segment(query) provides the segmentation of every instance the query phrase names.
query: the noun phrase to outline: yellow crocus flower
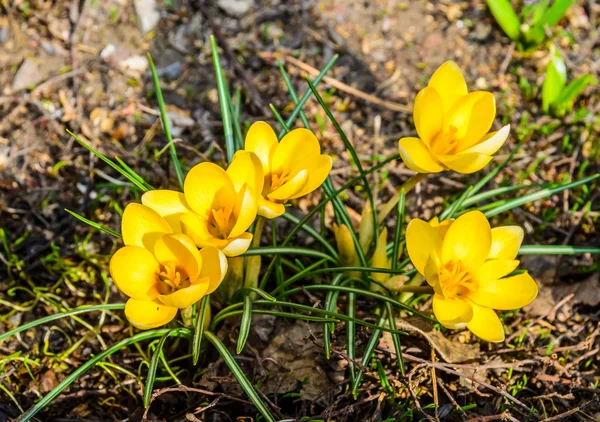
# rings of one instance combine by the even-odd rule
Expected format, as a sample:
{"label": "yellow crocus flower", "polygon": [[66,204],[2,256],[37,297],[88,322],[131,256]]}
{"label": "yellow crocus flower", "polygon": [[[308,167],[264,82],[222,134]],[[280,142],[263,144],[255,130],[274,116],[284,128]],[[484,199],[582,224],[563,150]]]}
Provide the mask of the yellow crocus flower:
{"label": "yellow crocus flower", "polygon": [[191,239],[183,233],[174,233],[169,223],[155,211],[143,204],[129,204],[124,211],[122,221],[122,233],[125,246],[119,249],[111,258],[109,268],[112,279],[120,290],[129,297],[125,307],[125,315],[132,325],[141,329],[148,329],[158,327],[168,323],[175,317],[178,309],[187,308],[207,294],[211,293],[219,286],[227,270],[227,259],[216,247],[206,247],[199,251]]}
{"label": "yellow crocus flower", "polygon": [[311,131],[306,129],[294,129],[284,136],[280,142],[270,125],[265,122],[256,122],[250,128],[245,139],[245,151],[256,153],[262,164],[264,181],[260,186],[258,204],[258,214],[267,218],[274,218],[285,214],[285,203],[290,200],[304,196],[318,188],[325,180],[332,167],[332,160],[330,156],[321,154],[319,141]]}
{"label": "yellow crocus flower", "polygon": [[488,133],[493,123],[496,114],[495,99],[491,93],[483,91],[468,92],[467,86],[459,68],[454,62],[448,61],[439,67],[431,78],[428,85],[416,95],[413,112],[415,126],[419,137],[406,137],[399,140],[399,151],[402,159],[408,168],[419,173],[435,173],[449,169],[466,175],[480,170],[490,162],[493,156],[504,144],[511,128],[508,124],[498,131]]}
{"label": "yellow crocus flower", "polygon": [[184,182],[184,193],[167,190],[155,190],[145,193],[142,197],[142,203],[156,211],[167,220],[175,232],[182,232],[191,238],[198,247],[214,246],[218,248],[228,257],[238,256],[247,251],[252,239],[252,234],[246,232],[257,216],[257,189],[262,189],[262,166],[255,154],[239,150],[235,155],[229,167],[225,170],[213,163],[205,162],[198,164],[189,171]]}
{"label": "yellow crocus flower", "polygon": [[412,220],[407,227],[406,238],[408,252],[414,266],[434,289],[433,302],[433,312],[440,323],[448,328],[459,328],[466,327],[478,337],[491,342],[502,342],[504,338],[504,329],[494,309],[501,310],[509,310],[523,307],[534,300],[538,292],[537,284],[528,273],[506,277],[517,268],[519,261],[515,259],[524,235],[523,230],[517,226],[510,226],[491,228],[485,216],[480,211],[471,211],[459,217],[449,225],[436,223],[431,224],[419,219]]}

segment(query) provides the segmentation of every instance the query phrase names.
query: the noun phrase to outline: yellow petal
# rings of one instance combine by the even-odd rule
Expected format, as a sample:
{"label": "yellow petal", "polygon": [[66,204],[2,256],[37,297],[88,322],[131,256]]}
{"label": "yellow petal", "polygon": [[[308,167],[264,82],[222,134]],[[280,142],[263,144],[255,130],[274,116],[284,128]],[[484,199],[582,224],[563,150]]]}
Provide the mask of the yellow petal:
{"label": "yellow petal", "polygon": [[253,236],[251,233],[245,232],[237,237],[227,239],[227,244],[223,246],[216,246],[228,257],[236,257],[243,254],[247,251],[250,246]]}
{"label": "yellow petal", "polygon": [[518,226],[504,226],[491,229],[492,241],[490,251],[487,259],[506,259],[511,260],[516,257],[524,237],[524,232],[522,228]]}
{"label": "yellow petal", "polygon": [[440,257],[442,248],[442,239],[437,231],[426,222],[419,219],[414,219],[409,222],[406,231],[406,243],[409,256],[414,266],[420,274],[425,275],[425,266],[430,255]]}
{"label": "yellow petal", "polygon": [[291,169],[295,168],[297,163],[303,162],[308,158],[315,158],[320,155],[320,145],[318,140],[314,134],[308,129],[300,128],[291,131],[282,138],[273,155],[271,169],[273,171],[280,169]]}
{"label": "yellow petal", "polygon": [[451,110],[444,122],[444,132],[451,132],[453,127],[455,131],[453,138],[459,141],[454,150],[462,151],[475,145],[481,142],[482,138],[488,133],[493,123],[496,114],[495,101],[493,94],[483,91],[477,91],[468,94],[458,100]]}
{"label": "yellow petal", "polygon": [[359,243],[365,255],[368,251],[373,238],[375,229],[374,226],[373,215],[371,207],[368,201],[364,205],[361,215],[358,232],[359,236]]}
{"label": "yellow petal", "polygon": [[236,221],[228,236],[234,238],[239,236],[247,230],[252,224],[256,218],[258,205],[254,194],[247,186],[243,186],[237,196],[237,201],[233,213]]}
{"label": "yellow petal", "polygon": [[265,174],[270,172],[272,156],[278,144],[278,140],[277,136],[269,124],[265,122],[259,121],[252,124],[247,133],[245,140],[245,150],[255,153],[263,164],[263,171]]}
{"label": "yellow petal", "polygon": [[183,193],[170,190],[152,190],[143,194],[141,198],[142,204],[149,207],[155,211],[165,219],[175,233],[181,232],[180,219],[183,214],[192,212],[185,200]]}
{"label": "yellow petal", "polygon": [[254,195],[259,195],[263,192],[264,179],[262,163],[261,162],[257,155],[251,152],[241,150],[236,152],[231,163],[227,169],[226,172],[230,178],[236,191],[240,191],[244,185],[248,186],[250,188]]}
{"label": "yellow petal", "polygon": [[207,277],[209,281],[208,289],[206,294],[210,294],[216,290],[226,275],[228,267],[227,258],[224,253],[213,247],[207,247],[200,250],[203,260],[203,264],[200,276],[203,277]]}
{"label": "yellow petal", "polygon": [[471,304],[465,300],[457,299],[446,299],[439,295],[435,294],[433,297],[433,311],[438,321],[447,328],[456,329],[465,327],[473,317],[473,312]]}
{"label": "yellow petal", "polygon": [[412,137],[407,137],[399,139],[399,152],[402,160],[409,169],[419,173],[435,173],[443,171],[445,169],[436,160],[426,145],[421,139]]}
{"label": "yellow petal", "polygon": [[193,241],[196,246],[201,247],[210,246],[223,247],[228,244],[228,240],[216,238],[209,230],[210,223],[196,214],[190,214],[184,214],[181,218],[181,224],[183,233],[189,237]]}
{"label": "yellow petal", "polygon": [[272,219],[280,216],[285,213],[285,205],[283,204],[274,202],[262,197],[258,198],[258,214],[266,218]]}
{"label": "yellow petal", "polygon": [[499,131],[491,132],[486,135],[482,138],[481,142],[472,147],[460,152],[463,153],[479,153],[491,156],[494,154],[503,146],[507,139],[510,131],[510,125],[505,125],[507,126],[502,127]]}
{"label": "yellow petal", "polygon": [[523,273],[515,276],[499,279],[489,279],[479,283],[479,287],[476,291],[469,294],[469,299],[481,306],[501,310],[510,310],[520,308],[527,305],[533,301],[538,293],[538,285],[528,273]]}
{"label": "yellow petal", "polygon": [[488,220],[480,211],[471,211],[461,216],[454,221],[448,230],[442,244],[442,260],[444,263],[451,262],[459,262],[468,267],[473,271],[477,270],[486,259],[490,250],[491,240],[491,231]]}
{"label": "yellow petal", "polygon": [[180,233],[176,234],[165,235],[155,242],[154,253],[155,258],[162,264],[169,262],[174,262],[178,270],[183,269],[189,279],[194,280],[198,277],[202,263],[202,259],[194,242],[185,234]]}
{"label": "yellow petal", "polygon": [[153,301],[140,300],[132,298],[127,301],[125,308],[125,315],[131,324],[137,328],[143,330],[155,328],[162,326],[170,322],[175,316],[177,312],[177,308],[164,305],[157,300]]}
{"label": "yellow petal", "polygon": [[233,208],[235,204],[235,190],[233,184],[225,170],[213,163],[207,162],[203,162],[193,167],[186,176],[184,183],[184,193],[186,201],[192,209],[204,219],[209,219],[213,209],[227,208],[228,207]]}
{"label": "yellow petal", "polygon": [[481,153],[459,153],[461,154],[447,155],[438,155],[437,158],[448,168],[458,173],[465,174],[470,174],[478,171],[485,167],[492,159],[492,157]]}
{"label": "yellow petal", "polygon": [[[387,256],[387,228],[384,228],[381,233],[378,239],[375,251],[374,250],[372,264],[374,268],[391,268],[391,260]],[[383,283],[390,277],[390,273],[382,273],[372,272],[372,277],[376,280]]]}
{"label": "yellow petal", "polygon": [[489,308],[482,307],[472,302],[473,316],[471,320],[467,325],[467,328],[478,337],[489,342],[500,342],[504,341],[504,330],[501,322],[494,310]]}
{"label": "yellow petal", "polygon": [[159,264],[151,252],[142,247],[136,246],[126,246],[119,249],[111,258],[109,266],[109,271],[114,282],[121,291],[126,295],[130,297],[142,300],[154,300],[158,295],[157,285],[160,268]]}
{"label": "yellow petal", "polygon": [[332,165],[332,158],[328,155],[320,155],[316,157],[312,157],[309,161],[302,165],[308,172],[308,180],[304,187],[297,193],[291,196],[290,199],[298,198],[306,195],[312,192],[321,186],[331,171]]}
{"label": "yellow petal", "polygon": [[307,170],[301,170],[291,179],[278,188],[271,192],[267,195],[268,199],[273,200],[285,201],[298,194],[306,186],[309,179],[309,174]]}
{"label": "yellow petal", "polygon": [[431,142],[442,128],[444,116],[444,111],[442,99],[434,87],[426,87],[419,92],[416,96],[413,111],[413,116],[416,129],[421,140],[427,145],[431,145]]}
{"label": "yellow petal", "polygon": [[435,218],[429,221],[429,223],[440,235],[442,239],[444,238],[448,230],[452,223],[453,223],[454,219],[447,219],[440,222],[438,218],[436,216]]}
{"label": "yellow petal", "polygon": [[428,86],[434,88],[439,94],[442,100],[445,114],[447,113],[457,101],[468,93],[467,85],[458,65],[452,61],[448,61],[443,64],[435,71],[430,80]]}
{"label": "yellow petal", "polygon": [[170,294],[158,296],[158,300],[168,307],[183,309],[192,305],[206,295],[209,284],[208,278],[202,278],[195,284],[193,284],[188,287],[177,290]]}
{"label": "yellow petal", "polygon": [[358,263],[358,255],[357,255],[353,239],[350,232],[350,230],[345,224],[338,225],[334,223],[333,227],[334,235],[338,252],[338,261],[341,266],[356,266]]}
{"label": "yellow petal", "polygon": [[484,283],[491,280],[497,280],[513,272],[519,265],[519,260],[492,259],[484,262],[473,274],[479,283]]}
{"label": "yellow petal", "polygon": [[122,230],[123,240],[126,245],[145,247],[147,249],[152,250],[155,241],[163,235],[169,233],[173,232],[170,225],[155,211],[148,207],[141,204],[132,203],[127,205],[123,213],[122,220]]}

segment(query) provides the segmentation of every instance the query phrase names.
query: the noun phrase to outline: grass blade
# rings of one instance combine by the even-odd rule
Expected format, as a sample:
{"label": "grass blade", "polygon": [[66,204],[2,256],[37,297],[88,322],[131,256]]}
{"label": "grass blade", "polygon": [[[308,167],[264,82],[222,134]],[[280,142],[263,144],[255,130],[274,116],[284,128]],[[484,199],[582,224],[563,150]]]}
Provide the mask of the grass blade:
{"label": "grass blade", "polygon": [[237,363],[229,351],[221,341],[212,332],[208,331],[205,334],[206,338],[210,341],[217,350],[237,380],[240,385],[257,409],[265,419],[267,422],[277,422],[263,402],[254,388]]}
{"label": "grass blade", "polygon": [[75,212],[65,208],[64,210],[71,215],[86,224],[98,230],[120,239],[123,238],[121,234],[103,225],[88,219],[82,216]]}
{"label": "grass blade", "polygon": [[[378,328],[374,330],[365,349],[361,362],[362,367],[368,367],[369,365],[374,351],[379,342],[382,332],[381,327],[383,327],[385,323],[386,319],[386,311],[384,310],[376,325]],[[352,383],[352,393],[355,400],[357,399],[358,391],[361,382],[364,375],[363,371],[359,369]]]}
{"label": "grass blade", "polygon": [[327,259],[333,263],[337,263],[337,260],[327,254],[320,251],[307,248],[293,247],[284,247],[281,246],[277,247],[267,247],[251,248],[246,251],[242,256],[270,255],[297,255],[308,256],[318,258]]}
{"label": "grass blade", "polygon": [[206,312],[207,307],[210,306],[210,295],[206,295],[200,300],[199,311],[197,322],[195,327],[194,334],[192,344],[192,350],[193,364],[196,365],[199,359],[201,351],[201,346],[203,335],[205,322]]}
{"label": "grass blade", "polygon": [[228,163],[231,163],[233,156],[236,151],[236,147],[234,141],[231,113],[231,100],[228,89],[227,84],[221,64],[214,35],[211,35],[210,40],[212,54],[215,72],[223,125],[227,158]]}
{"label": "grass blade", "polygon": [[252,300],[250,295],[244,296],[244,303],[242,316],[236,350],[237,354],[240,354],[243,350],[249,335],[251,325],[252,317]]}
{"label": "grass blade", "polygon": [[144,192],[149,190],[146,185],[150,186],[145,182],[142,184],[137,180],[142,178],[136,174],[136,177],[132,176],[129,172],[125,170],[116,164],[111,160],[93,148],[93,147],[82,140],[76,135],[68,129],[66,131],[82,146],[88,150],[130,181],[134,185]]}
{"label": "grass blade", "polygon": [[[405,375],[405,370],[402,352],[400,338],[400,334],[394,333],[392,332],[391,334],[396,354],[398,367],[400,371],[403,376]],[[393,310],[390,303],[386,302],[385,306],[386,306],[389,328],[396,331],[396,322]]]}
{"label": "grass blade", "polygon": [[533,201],[545,198],[552,195],[571,188],[587,183],[600,177],[600,174],[596,174],[581,180],[560,185],[554,188],[546,188],[518,198],[516,198],[484,213],[487,218],[494,216],[506,211]]}
{"label": "grass blade", "polygon": [[148,371],[146,382],[144,386],[144,391],[143,398],[144,408],[147,408],[149,406],[157,371],[158,365],[159,360],[163,346],[171,332],[169,331],[163,335],[159,342],[151,359]]}
{"label": "grass blade", "polygon": [[[283,78],[291,98],[296,107],[298,107],[299,101],[297,94],[289,77],[285,69],[281,60],[279,59],[277,63],[281,74]],[[300,117],[306,129],[310,129],[310,125],[305,113],[301,108],[300,113]]]}
{"label": "grass blade", "polygon": [[50,402],[77,379],[99,362],[116,353],[125,347],[148,339],[160,337],[171,331],[171,335],[183,337],[190,335],[190,330],[183,328],[177,329],[160,329],[144,331],[133,336],[120,341],[104,351],[86,361],[69,375],[17,420],[23,422],[31,420],[36,414],[48,406]]}
{"label": "grass blade", "polygon": [[580,247],[564,245],[522,245],[519,250],[519,255],[572,255],[588,253],[595,254],[600,254],[600,248],[596,247]]}
{"label": "grass blade", "polygon": [[397,209],[397,221],[395,229],[393,246],[392,253],[392,264],[391,269],[396,270],[398,269],[400,249],[400,245],[402,238],[402,230],[404,223],[405,201],[405,190],[401,188]]}
{"label": "grass blade", "polygon": [[183,190],[184,177],[180,162],[177,156],[177,152],[172,137],[170,130],[168,118],[157,72],[156,71],[154,63],[149,52],[147,56],[150,66],[158,104],[160,110],[162,125],[163,123],[163,129],[167,138],[167,142],[169,146],[171,158],[180,187],[181,190]]}
{"label": "grass blade", "polygon": [[519,38],[521,31],[521,24],[519,19],[509,0],[487,0],[487,3],[490,10],[495,19],[498,24],[509,38],[515,41]]}

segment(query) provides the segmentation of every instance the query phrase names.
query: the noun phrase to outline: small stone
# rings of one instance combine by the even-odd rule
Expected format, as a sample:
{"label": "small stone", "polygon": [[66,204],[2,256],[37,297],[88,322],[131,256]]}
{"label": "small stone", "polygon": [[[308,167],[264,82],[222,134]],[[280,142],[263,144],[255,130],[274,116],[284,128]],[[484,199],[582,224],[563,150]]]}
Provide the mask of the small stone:
{"label": "small stone", "polygon": [[155,0],[134,0],[134,5],[137,17],[140,30],[144,35],[151,31],[158,23],[160,19],[160,14]]}
{"label": "small stone", "polygon": [[488,86],[486,79],[482,77],[479,77],[476,81],[475,83],[476,87],[480,90],[485,90],[489,87]]}
{"label": "small stone", "polygon": [[137,74],[141,74],[145,72],[149,65],[148,59],[144,56],[139,55],[135,56],[132,56],[121,62],[119,65],[120,69],[131,71]]}
{"label": "small stone", "polygon": [[492,30],[492,26],[489,24],[487,24],[479,22],[476,26],[473,34],[474,38],[480,41],[484,41],[484,40],[488,39],[489,36]]}
{"label": "small stone", "polygon": [[156,72],[159,78],[163,78],[171,80],[177,79],[181,74],[183,70],[183,65],[179,62],[175,62],[163,67],[161,67],[156,69]]}
{"label": "small stone", "polygon": [[13,93],[34,86],[42,80],[42,76],[36,63],[33,59],[25,59],[20,67],[16,73],[13,82],[12,87]]}
{"label": "small stone", "polygon": [[227,14],[234,17],[239,17],[243,15],[248,12],[253,4],[253,0],[218,0],[217,3],[220,8]]}
{"label": "small stone", "polygon": [[54,56],[63,56],[67,53],[65,49],[57,43],[44,40],[40,44],[41,48],[48,54]]}
{"label": "small stone", "polygon": [[3,44],[4,44],[8,37],[9,31],[9,27],[7,23],[6,25],[4,25],[0,26],[0,45]]}

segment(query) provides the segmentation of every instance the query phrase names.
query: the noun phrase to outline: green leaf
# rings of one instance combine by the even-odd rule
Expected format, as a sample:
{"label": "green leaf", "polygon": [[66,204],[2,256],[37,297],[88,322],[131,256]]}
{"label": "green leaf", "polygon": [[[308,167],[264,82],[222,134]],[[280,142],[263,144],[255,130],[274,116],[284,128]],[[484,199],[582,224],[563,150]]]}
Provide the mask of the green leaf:
{"label": "green leaf", "polygon": [[192,344],[192,350],[193,364],[196,365],[199,359],[201,351],[201,345],[203,336],[205,321],[206,314],[206,310],[210,305],[210,295],[206,295],[200,300],[199,312],[195,328],[194,333]]}
{"label": "green leaf", "polygon": [[558,24],[566,12],[576,0],[555,0],[550,8],[547,12],[544,17],[544,23],[551,28],[557,24]]}
{"label": "green leaf", "polygon": [[0,341],[4,340],[14,335],[32,328],[60,319],[84,313],[101,311],[118,310],[122,310],[125,308],[125,304],[104,304],[98,305],[84,306],[74,309],[54,314],[34,320],[7,332],[0,334]]}
{"label": "green leaf", "polygon": [[[326,323],[323,327],[323,336],[326,358],[330,360],[331,354],[331,334],[335,328],[333,324]],[[331,291],[327,293],[324,305],[325,310],[329,312],[335,312],[337,309],[337,300],[339,292]],[[331,285],[338,285],[343,281],[344,274],[339,274],[332,280]]]}
{"label": "green leaf", "polygon": [[[337,259],[338,253],[336,249],[319,233],[310,226],[304,226],[304,231],[310,235],[324,247],[333,258]],[[299,218],[295,216],[290,213],[285,213],[281,217],[295,224],[299,224],[300,220]]]}
{"label": "green leaf", "polygon": [[522,245],[519,250],[519,255],[573,255],[589,253],[592,254],[600,254],[600,248],[596,247],[580,247],[564,245]]}
{"label": "green leaf", "polygon": [[[141,190],[145,192],[153,188],[145,182],[141,183],[139,180],[142,178],[139,175],[133,176],[129,171],[122,168],[116,164],[111,160],[99,152],[82,140],[70,130],[66,129],[67,133],[68,133],[82,146],[88,150],[126,178],[133,184]],[[132,172],[134,170],[128,169]]]}
{"label": "green leaf", "polygon": [[402,233],[402,229],[404,225],[405,199],[405,190],[401,189],[398,203],[397,208],[397,220],[395,230],[392,253],[392,263],[391,270],[397,270],[400,256],[400,244],[403,238]]}
{"label": "green leaf", "polygon": [[293,247],[284,247],[281,246],[277,247],[265,247],[251,248],[246,251],[242,256],[270,255],[297,255],[308,256],[318,258],[326,259],[334,263],[338,263],[335,259],[327,254],[317,250],[307,248]]}
{"label": "green leaf", "polygon": [[147,408],[149,406],[153,390],[159,360],[163,346],[171,332],[172,331],[167,331],[162,337],[159,342],[151,359],[148,371],[146,382],[144,386],[144,391],[143,398],[144,408]]}
{"label": "green leaf", "polygon": [[[289,77],[285,69],[281,60],[278,60],[278,66],[287,88],[291,98],[294,103],[296,107],[298,107],[299,101],[297,94]],[[306,129],[310,129],[310,126],[308,120],[304,111],[300,108],[300,117]]]}
{"label": "green leaf", "polygon": [[581,180],[569,183],[566,183],[553,188],[548,188],[537,191],[509,201],[484,213],[484,215],[488,218],[492,217],[506,211],[533,201],[539,200],[571,188],[587,183],[600,177],[600,174],[596,174]]}
{"label": "green leaf", "polygon": [[559,97],[553,102],[552,107],[556,108],[557,115],[561,116],[572,110],[575,100],[585,89],[589,85],[593,85],[597,84],[596,78],[590,74],[586,74],[575,79],[568,84],[565,89],[563,89]]}
{"label": "green leaf", "polygon": [[213,59],[220,105],[224,132],[227,158],[228,163],[231,163],[233,156],[236,151],[233,130],[231,112],[231,100],[227,84],[221,64],[214,35],[211,35],[210,40],[212,55]]}
{"label": "green leaf", "polygon": [[[396,355],[398,367],[400,371],[403,376],[405,375],[405,370],[402,351],[401,347],[400,334],[396,333],[391,333],[392,338]],[[395,316],[391,307],[391,303],[386,302],[386,307],[388,319],[389,328],[395,331],[396,329],[396,323]]]}
{"label": "green leaf", "polygon": [[543,83],[542,92],[542,105],[544,113],[548,113],[551,105],[558,99],[565,85],[567,77],[566,70],[566,66],[558,50],[552,44],[550,51],[550,55],[551,57],[546,69],[546,75]]}
{"label": "green leaf", "polygon": [[185,337],[190,335],[190,330],[183,328],[177,329],[160,329],[144,331],[124,340],[118,342],[109,348],[95,356],[90,358],[79,366],[54,388],[24,414],[20,417],[19,421],[29,421],[39,412],[48,406],[48,404],[77,379],[99,362],[128,346],[148,339],[160,337],[171,331],[171,335]]}
{"label": "green leaf", "polygon": [[272,415],[250,382],[241,369],[232,355],[222,342],[212,332],[208,331],[205,334],[206,338],[210,341],[217,350],[237,380],[240,385],[259,412],[267,422],[276,422],[276,419]]}
{"label": "green leaf", "polygon": [[252,300],[250,295],[244,296],[244,304],[241,322],[240,325],[236,351],[238,355],[242,352],[246,343],[250,330],[252,318]]}
{"label": "green leaf", "polygon": [[[374,351],[379,342],[382,332],[381,327],[383,327],[385,323],[386,319],[386,311],[384,310],[376,325],[378,328],[374,330],[365,349],[363,356],[361,360],[361,365],[364,367],[368,367],[370,363]],[[359,369],[352,383],[352,393],[356,401],[358,392],[364,373],[363,371]]]}
{"label": "green leaf", "polygon": [[509,0],[487,0],[488,7],[489,7],[492,14],[499,25],[510,39],[517,41],[521,33],[520,29],[521,25],[520,21]]}
{"label": "green leaf", "polygon": [[149,52],[147,55],[151,70],[157,99],[161,115],[161,120],[163,125],[163,129],[167,138],[167,142],[169,146],[171,158],[181,190],[183,190],[184,178],[183,172],[177,154],[170,130],[168,118],[160,84],[153,60]]}
{"label": "green leaf", "polygon": [[71,215],[86,224],[98,230],[108,234],[117,238],[122,238],[121,234],[107,227],[84,217],[75,212],[65,208],[64,210]]}

